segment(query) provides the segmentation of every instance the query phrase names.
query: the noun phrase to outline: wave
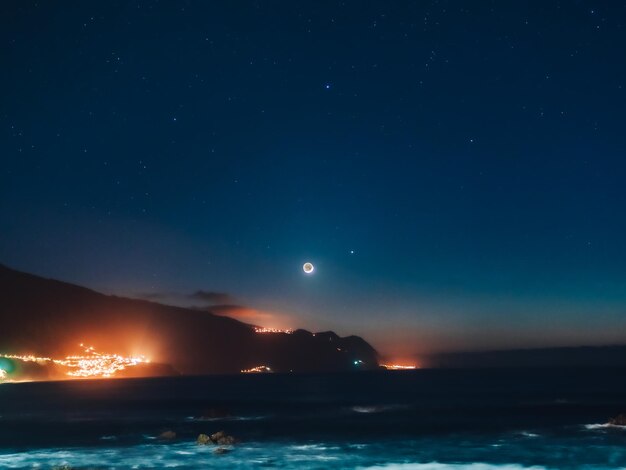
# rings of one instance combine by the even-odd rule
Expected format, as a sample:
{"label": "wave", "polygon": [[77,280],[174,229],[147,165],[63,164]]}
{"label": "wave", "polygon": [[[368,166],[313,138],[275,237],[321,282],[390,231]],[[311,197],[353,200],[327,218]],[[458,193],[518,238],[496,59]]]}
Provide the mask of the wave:
{"label": "wave", "polygon": [[540,466],[525,466],[517,464],[497,464],[477,463],[455,464],[433,462],[428,463],[406,463],[396,464],[394,463],[364,467],[358,467],[359,469],[376,470],[546,470],[546,467]]}
{"label": "wave", "polygon": [[213,417],[203,417],[189,416],[185,418],[185,421],[192,422],[218,422],[241,421],[255,421],[267,419],[272,416],[266,415],[259,415],[257,416],[235,416]]}
{"label": "wave", "polygon": [[626,430],[626,426],[607,423],[598,423],[594,424],[587,424],[583,426],[584,428],[589,430],[608,429],[613,429]]}
{"label": "wave", "polygon": [[43,468],[62,468],[66,467],[77,468],[111,468],[118,469],[178,467],[182,469],[209,468],[256,468],[260,466],[278,466],[291,469],[308,468],[313,466],[342,464],[351,458],[339,447],[320,444],[302,445],[272,445],[251,442],[244,445],[238,445],[225,455],[214,453],[218,446],[202,446],[189,442],[173,444],[145,444],[126,447],[43,449],[0,454],[0,468],[22,469]]}
{"label": "wave", "polygon": [[[119,445],[120,441],[100,441],[101,445],[69,448],[41,448],[21,452],[9,451],[0,452],[0,468],[23,469],[60,467],[125,469],[175,467],[179,469],[213,468],[220,469],[272,467],[293,470],[304,468],[332,468],[370,470],[541,470],[563,468],[625,469],[626,453],[621,444],[597,445],[602,436],[588,435],[584,445],[578,440],[547,440],[543,437],[533,440],[533,445],[529,447],[524,438],[502,439],[496,443],[492,440],[478,437],[475,441],[459,440],[459,435],[445,437],[364,443],[345,441],[295,441],[291,440],[273,441],[245,441],[232,446],[225,455],[215,453],[218,446],[203,446],[190,439],[183,442],[161,442],[154,440],[132,445]],[[555,454],[555,448],[567,450],[570,462],[576,462],[576,466],[563,464],[562,458]],[[492,446],[499,446],[496,451]]]}
{"label": "wave", "polygon": [[[323,443],[297,444],[292,443],[280,445],[257,442],[251,442],[242,445],[238,445],[230,452],[224,455],[215,455],[216,446],[199,446],[194,443],[160,444],[147,444],[119,447],[52,449],[43,449],[21,452],[0,454],[0,468],[11,468],[15,469],[60,467],[89,468],[94,466],[119,469],[176,467],[182,469],[205,468],[256,468],[260,466],[276,466],[287,469],[330,467],[375,470],[542,470],[546,467],[527,467],[516,464],[461,463],[450,464],[438,462],[414,463],[396,463],[380,464],[381,454],[377,448],[369,452],[346,452],[346,447]],[[386,456],[393,461],[399,458],[392,453]]]}
{"label": "wave", "polygon": [[405,405],[374,405],[372,406],[354,406],[349,409],[357,413],[380,413],[390,411],[394,411],[409,408]]}

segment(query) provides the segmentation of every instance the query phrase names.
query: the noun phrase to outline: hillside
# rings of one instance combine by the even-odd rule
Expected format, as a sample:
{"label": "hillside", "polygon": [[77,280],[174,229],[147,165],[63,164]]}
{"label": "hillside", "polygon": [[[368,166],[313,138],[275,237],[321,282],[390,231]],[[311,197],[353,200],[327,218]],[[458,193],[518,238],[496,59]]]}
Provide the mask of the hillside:
{"label": "hillside", "polygon": [[151,367],[157,371],[172,371],[168,366],[183,374],[203,374],[234,373],[260,365],[267,365],[275,372],[340,371],[377,368],[377,353],[365,340],[353,336],[342,338],[331,332],[315,334],[299,329],[292,334],[257,334],[252,326],[230,318],[196,310],[164,305],[148,301],[105,295],[86,288],[17,271],[0,265],[0,354],[29,354],[48,357],[62,357],[77,353],[77,345],[81,343],[89,344],[99,351],[123,355],[144,355],[163,367]]}

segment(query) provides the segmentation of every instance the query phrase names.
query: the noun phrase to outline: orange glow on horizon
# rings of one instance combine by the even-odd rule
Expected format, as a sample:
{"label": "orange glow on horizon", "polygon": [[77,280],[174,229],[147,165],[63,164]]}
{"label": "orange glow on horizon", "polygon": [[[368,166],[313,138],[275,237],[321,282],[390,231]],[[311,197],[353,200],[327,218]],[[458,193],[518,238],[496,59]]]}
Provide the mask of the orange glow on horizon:
{"label": "orange glow on horizon", "polygon": [[243,373],[270,373],[272,372],[271,368],[265,365],[261,365],[248,369],[244,369],[239,372]]}
{"label": "orange glow on horizon", "polygon": [[274,332],[283,332],[292,331],[293,320],[290,315],[283,312],[267,310],[261,310],[250,307],[233,305],[211,306],[211,311],[216,314],[229,317],[250,324],[255,328],[266,329],[268,333],[273,331],[268,330],[277,330]]}
{"label": "orange glow on horizon", "polygon": [[381,364],[379,365],[387,370],[394,370],[392,371],[399,370],[413,370],[419,368],[418,366],[414,365],[389,364]]}

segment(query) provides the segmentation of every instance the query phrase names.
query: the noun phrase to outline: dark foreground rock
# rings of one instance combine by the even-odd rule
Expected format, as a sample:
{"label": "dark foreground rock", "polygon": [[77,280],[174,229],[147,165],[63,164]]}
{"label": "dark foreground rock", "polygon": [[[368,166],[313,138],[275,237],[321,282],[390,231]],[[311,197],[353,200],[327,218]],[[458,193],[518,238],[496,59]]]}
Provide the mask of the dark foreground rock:
{"label": "dark foreground rock", "polygon": [[626,413],[622,413],[613,418],[609,418],[608,424],[620,426],[626,426]]}
{"label": "dark foreground rock", "polygon": [[234,437],[226,434],[223,430],[213,434],[210,437],[213,442],[219,445],[233,445],[236,441]]}
{"label": "dark foreground rock", "polygon": [[170,440],[175,440],[177,436],[175,432],[174,432],[170,430],[163,432],[157,436],[158,439],[167,441]]}
{"label": "dark foreground rock", "polygon": [[228,445],[232,445],[236,443],[236,439],[234,437],[227,434],[223,431],[219,431],[211,435],[203,434],[199,435],[196,441],[199,445],[208,445],[210,444],[223,446]]}
{"label": "dark foreground rock", "polygon": [[212,442],[209,436],[205,434],[200,434],[196,440],[197,444],[201,445],[205,445],[213,443]]}

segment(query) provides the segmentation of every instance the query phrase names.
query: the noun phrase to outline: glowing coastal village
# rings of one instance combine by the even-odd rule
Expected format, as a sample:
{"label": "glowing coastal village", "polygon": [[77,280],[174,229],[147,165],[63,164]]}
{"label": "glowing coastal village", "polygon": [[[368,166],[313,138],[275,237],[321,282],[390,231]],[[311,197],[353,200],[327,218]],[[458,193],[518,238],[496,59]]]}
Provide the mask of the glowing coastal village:
{"label": "glowing coastal village", "polygon": [[[66,369],[66,375],[72,378],[109,378],[114,376],[118,372],[127,368],[142,364],[150,363],[151,361],[142,356],[134,357],[125,357],[115,354],[105,354],[99,353],[92,347],[79,344],[84,353],[80,355],[67,356],[63,359],[55,359],[47,357],[39,357],[32,355],[20,355],[0,354],[0,359],[37,363],[43,365],[50,363],[60,366]],[[7,380],[9,371],[0,362],[0,382]]]}
{"label": "glowing coastal village", "polygon": [[[81,342],[80,347],[84,353],[80,355],[71,355],[61,359],[56,359],[48,357],[39,357],[32,355],[0,354],[0,383],[12,381],[10,377],[11,368],[11,361],[32,362],[42,365],[53,364],[64,369],[66,377],[74,379],[96,379],[113,378],[117,372],[142,364],[149,364],[151,360],[141,355],[126,357],[121,355],[96,352],[94,347],[85,345]],[[260,327],[255,327],[254,331],[258,334],[292,334],[294,330]],[[244,374],[273,373],[271,367],[267,365],[260,365],[239,371]],[[381,368],[394,371],[399,370],[409,370],[416,369],[416,365],[380,364]]]}

